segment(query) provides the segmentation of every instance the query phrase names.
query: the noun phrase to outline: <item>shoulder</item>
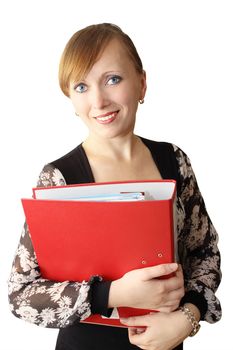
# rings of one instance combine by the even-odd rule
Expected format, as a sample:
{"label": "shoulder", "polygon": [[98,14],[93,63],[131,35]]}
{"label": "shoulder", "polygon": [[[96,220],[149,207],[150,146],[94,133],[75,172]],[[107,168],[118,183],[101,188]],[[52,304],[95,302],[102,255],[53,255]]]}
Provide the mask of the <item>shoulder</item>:
{"label": "shoulder", "polygon": [[44,166],[39,176],[39,181],[38,179],[37,185],[38,187],[57,186],[62,186],[66,184],[65,175],[67,171],[67,167],[69,167],[69,164],[72,164],[75,157],[77,158],[77,155],[79,151],[80,146],[77,146],[77,147],[61,157],[55,160],[50,162]]}
{"label": "shoulder", "polygon": [[81,144],[79,145],[64,155],[55,160],[51,161],[49,164],[56,166],[54,167],[59,167],[63,165],[73,161],[75,159],[81,158],[80,157],[80,156],[82,149]]}
{"label": "shoulder", "polygon": [[175,156],[178,164],[179,172],[183,179],[184,178],[189,178],[192,176],[194,176],[192,167],[191,162],[189,157],[181,148],[174,144],[172,144],[174,151]]}
{"label": "shoulder", "polygon": [[60,170],[53,165],[51,164],[46,164],[43,168],[39,175],[39,178],[37,182],[37,187],[59,186],[62,186],[66,184],[65,178],[64,177]]}
{"label": "shoulder", "polygon": [[179,147],[173,143],[172,142],[160,141],[155,140],[147,139],[143,137],[140,137],[143,142],[149,149],[158,153],[163,153],[170,154],[174,156],[174,154],[177,158],[178,159],[186,156],[185,152]]}
{"label": "shoulder", "polygon": [[91,171],[89,163],[87,157],[81,143],[75,148],[68,153],[54,161],[50,162],[47,166],[51,169],[56,169],[57,173],[61,174],[64,180],[67,185],[73,184],[90,182],[94,182],[93,175]]}
{"label": "shoulder", "polygon": [[151,153],[157,157],[162,158],[163,162],[170,163],[176,163],[172,165],[174,165],[179,168],[184,166],[184,164],[191,164],[187,155],[180,147],[175,144],[171,142],[159,141],[152,140],[141,137],[141,139],[146,146],[150,149]]}
{"label": "shoulder", "polygon": [[171,143],[163,141],[157,141],[145,138],[140,136],[140,138],[145,145],[152,151],[161,152],[171,152],[173,149],[173,147]]}
{"label": "shoulder", "polygon": [[190,160],[188,156],[182,148],[171,142],[159,141],[150,140],[143,138],[141,138],[143,142],[156,152],[161,154],[162,155],[170,156],[176,159],[179,168],[181,169],[182,173],[184,172],[185,168],[186,168],[191,165]]}
{"label": "shoulder", "polygon": [[161,174],[163,178],[172,178],[176,180],[179,194],[184,185],[187,181],[186,180],[190,179],[194,175],[189,158],[185,152],[181,148],[175,144],[171,142],[157,141],[141,138],[144,143],[150,150],[152,155],[160,170]]}

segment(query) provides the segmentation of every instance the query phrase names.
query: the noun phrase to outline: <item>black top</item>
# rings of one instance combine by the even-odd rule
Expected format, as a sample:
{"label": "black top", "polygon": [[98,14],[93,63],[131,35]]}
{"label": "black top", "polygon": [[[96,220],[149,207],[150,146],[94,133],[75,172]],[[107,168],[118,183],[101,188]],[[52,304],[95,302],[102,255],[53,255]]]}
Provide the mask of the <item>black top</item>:
{"label": "black top", "polygon": [[[102,326],[79,323],[79,320],[84,320],[91,314],[97,313],[109,317],[112,309],[108,309],[108,295],[111,282],[91,277],[89,281],[66,281],[60,282],[43,279],[30,236],[29,227],[25,224],[12,267],[12,271],[8,280],[9,296],[12,311],[15,316],[41,326],[60,329],[56,350],[89,350],[93,349],[110,350],[128,350],[137,348],[129,343],[127,329],[114,327]],[[179,261],[183,267],[184,283],[186,292],[180,303],[189,302],[197,306],[201,314],[201,319],[211,323],[217,322],[221,317],[221,305],[215,294],[221,279],[220,262],[220,254],[217,246],[218,235],[209,217],[190,162],[186,154],[178,147],[169,143],[152,141],[141,138],[145,145],[149,149],[162,177],[166,179],[173,179],[177,181],[177,242]],[[65,156],[45,166],[40,174],[38,182],[39,187],[57,186],[70,184],[94,182],[94,177],[87,156],[81,144]],[[77,255],[79,251],[77,246]]]}
{"label": "black top", "polygon": [[[138,347],[129,343],[127,329],[115,327],[98,325],[84,324],[78,322],[70,327],[62,329],[59,332],[56,348],[56,350],[111,350],[123,350],[138,349]],[[67,184],[72,184],[94,182],[94,178],[85,152],[81,144],[63,157],[51,163],[56,168],[60,170],[64,177]],[[163,179],[173,179],[177,181],[177,190],[179,195],[180,186],[177,163],[172,144],[162,142],[156,142],[141,138],[144,143],[149,149]],[[107,308],[108,294],[110,282],[95,283],[92,287],[92,313],[100,313],[106,316],[110,316],[111,312]],[[206,310],[205,300],[200,300],[199,304],[201,303]],[[175,349],[180,350],[184,348],[182,344]],[[201,299],[197,294],[197,299]]]}

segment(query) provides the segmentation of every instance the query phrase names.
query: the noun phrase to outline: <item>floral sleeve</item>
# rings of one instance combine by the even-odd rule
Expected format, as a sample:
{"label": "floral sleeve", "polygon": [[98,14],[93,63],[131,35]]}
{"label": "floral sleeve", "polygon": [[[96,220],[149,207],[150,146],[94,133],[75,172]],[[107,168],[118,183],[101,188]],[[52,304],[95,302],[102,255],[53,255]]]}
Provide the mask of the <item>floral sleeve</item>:
{"label": "floral sleeve", "polygon": [[[207,311],[204,316],[204,320],[210,323],[218,321],[221,317],[221,309],[219,301],[215,294],[221,280],[220,261],[220,254],[217,246],[218,240],[218,235],[209,217],[193,171],[189,159],[185,153],[174,145],[175,152],[179,167],[179,173],[181,181],[180,198],[180,215],[178,215],[178,236],[179,256],[183,267],[186,291],[193,291],[197,292],[204,297],[207,303]],[[183,221],[181,218],[181,212],[183,212]]]}
{"label": "floral sleeve", "polygon": [[[17,249],[8,283],[9,289],[9,299],[11,309],[14,315],[22,319],[44,327],[58,328],[62,328],[67,326],[78,320],[82,320],[91,315],[89,297],[90,283],[85,281],[81,282],[57,282],[43,279],[40,274],[40,271],[32,244],[29,231],[26,223],[25,223],[19,244]],[[39,176],[38,186],[45,186],[64,185],[65,181],[62,175],[58,169],[54,168],[50,165],[46,165]]]}

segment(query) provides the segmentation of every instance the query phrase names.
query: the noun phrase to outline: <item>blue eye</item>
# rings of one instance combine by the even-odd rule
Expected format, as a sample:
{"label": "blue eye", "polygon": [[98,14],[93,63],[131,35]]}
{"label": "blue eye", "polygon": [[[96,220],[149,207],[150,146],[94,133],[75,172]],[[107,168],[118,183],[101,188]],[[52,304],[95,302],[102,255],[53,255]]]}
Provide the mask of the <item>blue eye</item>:
{"label": "blue eye", "polygon": [[122,79],[120,76],[113,76],[107,80],[107,84],[110,85],[115,85],[119,83]]}
{"label": "blue eye", "polygon": [[75,85],[75,89],[78,93],[82,93],[86,91],[87,90],[87,86],[83,83],[78,84],[76,87]]}

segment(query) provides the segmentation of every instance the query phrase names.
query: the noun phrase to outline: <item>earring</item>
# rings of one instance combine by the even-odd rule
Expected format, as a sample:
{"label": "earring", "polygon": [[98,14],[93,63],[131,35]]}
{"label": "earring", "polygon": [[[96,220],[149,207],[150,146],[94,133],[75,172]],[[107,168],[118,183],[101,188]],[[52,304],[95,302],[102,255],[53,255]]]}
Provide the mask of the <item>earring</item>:
{"label": "earring", "polygon": [[79,113],[78,115],[75,111],[75,115],[78,117],[79,117]]}
{"label": "earring", "polygon": [[140,99],[139,102],[141,104],[145,103],[144,102],[144,99]]}

